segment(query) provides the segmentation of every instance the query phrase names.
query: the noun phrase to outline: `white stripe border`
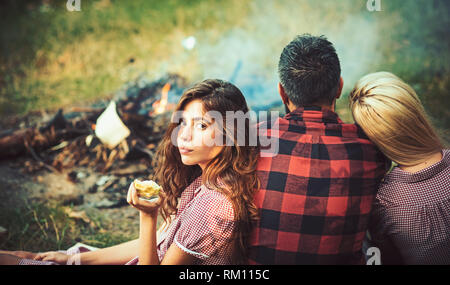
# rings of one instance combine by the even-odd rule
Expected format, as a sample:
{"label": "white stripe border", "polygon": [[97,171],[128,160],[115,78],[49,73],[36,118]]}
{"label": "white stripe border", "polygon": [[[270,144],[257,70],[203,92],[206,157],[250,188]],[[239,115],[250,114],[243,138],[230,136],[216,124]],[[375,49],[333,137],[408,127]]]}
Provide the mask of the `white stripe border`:
{"label": "white stripe border", "polygon": [[179,248],[186,252],[195,256],[201,257],[204,258],[209,258],[209,256],[202,253],[199,253],[188,249],[182,245],[175,239],[174,240],[174,241]]}

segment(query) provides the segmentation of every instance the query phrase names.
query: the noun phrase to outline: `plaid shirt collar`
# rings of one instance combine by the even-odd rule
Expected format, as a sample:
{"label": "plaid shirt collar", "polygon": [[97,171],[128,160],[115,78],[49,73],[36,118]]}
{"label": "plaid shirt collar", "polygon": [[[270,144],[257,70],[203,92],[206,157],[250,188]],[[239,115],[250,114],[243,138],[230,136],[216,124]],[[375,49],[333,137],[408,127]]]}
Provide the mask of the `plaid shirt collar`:
{"label": "plaid shirt collar", "polygon": [[336,113],[328,109],[324,109],[320,107],[314,106],[308,106],[306,107],[300,107],[296,109],[285,115],[284,119],[302,121],[309,122],[330,123],[341,124],[343,123]]}

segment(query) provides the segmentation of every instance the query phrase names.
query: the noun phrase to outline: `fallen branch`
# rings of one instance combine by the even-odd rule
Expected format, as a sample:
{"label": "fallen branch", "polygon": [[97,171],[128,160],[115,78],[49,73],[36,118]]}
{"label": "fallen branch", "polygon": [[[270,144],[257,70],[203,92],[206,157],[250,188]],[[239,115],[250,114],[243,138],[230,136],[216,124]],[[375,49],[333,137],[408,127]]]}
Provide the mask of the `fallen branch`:
{"label": "fallen branch", "polygon": [[32,155],[34,159],[40,163],[46,168],[52,172],[59,172],[58,170],[51,166],[47,164],[41,159],[39,158],[35,152],[31,146],[30,148],[28,141],[25,140],[24,144],[27,149],[31,155]]}
{"label": "fallen branch", "polygon": [[41,151],[57,145],[63,141],[72,139],[80,136],[89,134],[89,130],[82,130],[70,128],[55,131],[53,127],[48,132],[42,133],[35,128],[28,128],[9,133],[0,138],[0,159],[10,158],[25,154],[29,149],[25,144],[27,141],[29,147],[36,151]]}

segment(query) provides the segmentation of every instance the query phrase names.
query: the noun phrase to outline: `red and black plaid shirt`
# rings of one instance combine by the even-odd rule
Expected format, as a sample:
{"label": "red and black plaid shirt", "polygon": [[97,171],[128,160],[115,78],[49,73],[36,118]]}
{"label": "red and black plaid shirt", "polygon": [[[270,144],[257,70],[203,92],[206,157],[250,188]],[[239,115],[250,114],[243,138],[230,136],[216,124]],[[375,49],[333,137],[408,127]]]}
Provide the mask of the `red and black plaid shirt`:
{"label": "red and black plaid shirt", "polygon": [[260,209],[260,219],[251,235],[249,264],[354,264],[363,263],[362,244],[368,225],[368,221],[378,186],[388,168],[388,161],[357,125],[343,123],[335,112],[317,107],[303,107],[289,113],[283,118],[279,118],[259,125],[259,136],[277,137],[279,145],[272,157],[267,155],[267,149],[262,151],[257,168],[261,186],[255,197],[257,205]]}

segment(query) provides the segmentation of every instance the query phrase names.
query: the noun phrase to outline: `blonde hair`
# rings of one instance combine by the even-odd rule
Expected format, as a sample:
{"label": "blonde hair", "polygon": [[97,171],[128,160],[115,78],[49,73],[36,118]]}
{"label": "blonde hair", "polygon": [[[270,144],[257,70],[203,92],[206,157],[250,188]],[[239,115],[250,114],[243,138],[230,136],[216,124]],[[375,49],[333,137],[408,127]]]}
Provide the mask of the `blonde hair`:
{"label": "blonde hair", "polygon": [[410,166],[423,162],[431,155],[443,149],[443,144],[430,122],[418,96],[412,88],[398,77],[388,72],[377,72],[365,76],[357,82],[349,97],[350,108],[355,121],[388,158],[401,165]]}

